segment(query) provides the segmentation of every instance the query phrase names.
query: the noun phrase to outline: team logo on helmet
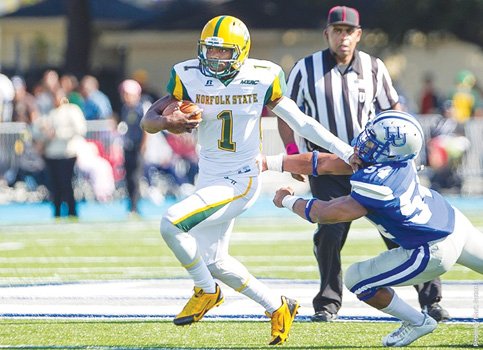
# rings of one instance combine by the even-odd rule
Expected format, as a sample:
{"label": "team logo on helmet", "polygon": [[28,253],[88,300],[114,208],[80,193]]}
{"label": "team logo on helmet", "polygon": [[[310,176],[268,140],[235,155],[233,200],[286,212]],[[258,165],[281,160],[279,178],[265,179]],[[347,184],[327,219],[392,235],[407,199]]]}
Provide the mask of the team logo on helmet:
{"label": "team logo on helmet", "polygon": [[205,39],[205,41],[206,45],[217,46],[223,46],[224,39],[220,37],[214,36],[216,37],[209,37]]}
{"label": "team logo on helmet", "polygon": [[406,134],[400,132],[400,127],[397,127],[393,128],[389,126],[388,127],[384,127],[386,131],[386,135],[385,140],[389,141],[393,146],[397,147],[401,147],[405,145],[406,143]]}
{"label": "team logo on helmet", "polygon": [[361,160],[369,164],[376,163],[401,162],[415,158],[419,153],[422,147],[424,140],[422,128],[416,118],[405,112],[390,110],[379,114],[373,120],[369,122],[361,133],[356,139],[355,144],[357,154]]}

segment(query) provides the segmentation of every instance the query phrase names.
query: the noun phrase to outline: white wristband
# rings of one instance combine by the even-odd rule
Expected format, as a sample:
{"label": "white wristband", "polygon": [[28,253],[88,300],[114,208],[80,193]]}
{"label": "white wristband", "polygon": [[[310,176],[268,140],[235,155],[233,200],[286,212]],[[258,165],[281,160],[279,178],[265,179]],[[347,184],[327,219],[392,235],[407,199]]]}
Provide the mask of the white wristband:
{"label": "white wristband", "polygon": [[284,197],[282,201],[282,205],[286,208],[292,211],[293,211],[293,207],[296,201],[304,198],[297,196],[288,195]]}
{"label": "white wristband", "polygon": [[272,156],[266,156],[267,171],[268,170],[270,170],[279,172],[283,172],[283,163],[284,155],[285,154],[281,153],[280,154]]}

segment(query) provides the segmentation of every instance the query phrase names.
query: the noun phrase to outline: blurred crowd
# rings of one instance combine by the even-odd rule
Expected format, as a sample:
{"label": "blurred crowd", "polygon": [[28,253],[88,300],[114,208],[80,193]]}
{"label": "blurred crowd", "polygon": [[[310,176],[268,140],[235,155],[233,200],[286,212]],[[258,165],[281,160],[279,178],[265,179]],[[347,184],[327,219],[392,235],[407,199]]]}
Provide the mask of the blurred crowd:
{"label": "blurred crowd", "polygon": [[441,192],[461,193],[463,182],[460,169],[464,157],[471,145],[465,134],[465,124],[472,118],[483,117],[483,89],[477,82],[475,75],[467,70],[461,70],[456,74],[454,85],[451,90],[445,93],[439,92],[435,86],[434,77],[428,73],[423,78],[423,84],[419,101],[419,115],[423,118],[430,116],[432,118],[427,137],[425,162],[429,167],[429,178],[432,188]]}
{"label": "blurred crowd", "polygon": [[146,87],[147,75],[141,70],[119,84],[118,91],[120,103],[118,110],[113,109],[111,99],[101,90],[97,77],[88,74],[80,79],[70,74],[59,75],[56,70],[46,70],[39,81],[29,87],[23,77],[18,75],[10,77],[0,73],[0,203],[12,201],[50,201],[53,205],[55,217],[67,216],[77,217],[76,204],[81,200],[95,200],[103,202],[127,198],[127,210],[135,215],[139,211],[138,202],[141,197],[148,197],[159,204],[168,196],[179,197],[191,193],[198,170],[197,164],[196,140],[194,135],[177,135],[166,133],[147,135],[138,125],[144,113],[154,100],[159,98]]}
{"label": "blurred crowd", "polygon": [[[117,110],[113,109],[111,99],[100,89],[98,78],[89,74],[80,79],[70,74],[59,75],[56,70],[46,70],[39,81],[28,87],[23,77],[0,75],[0,202],[17,201],[49,201],[53,203],[55,216],[77,216],[76,203],[81,200],[95,200],[105,202],[114,199],[127,198],[127,210],[134,214],[139,211],[138,202],[142,196],[160,204],[167,196],[180,197],[192,193],[197,170],[196,134],[174,135],[169,133],[147,134],[140,129],[139,122],[145,112],[158,96],[148,89],[146,71],[140,70],[119,84],[118,91],[121,104]],[[464,127],[467,120],[483,116],[483,91],[472,71],[462,70],[457,75],[451,91],[441,92],[435,87],[434,77],[429,73],[422,78],[422,87],[417,106],[421,120],[431,119],[426,148],[426,158],[421,161],[429,166],[429,179],[434,190],[459,193],[464,183],[459,171],[464,156],[470,146]],[[402,101],[408,101],[407,96],[401,96]]]}

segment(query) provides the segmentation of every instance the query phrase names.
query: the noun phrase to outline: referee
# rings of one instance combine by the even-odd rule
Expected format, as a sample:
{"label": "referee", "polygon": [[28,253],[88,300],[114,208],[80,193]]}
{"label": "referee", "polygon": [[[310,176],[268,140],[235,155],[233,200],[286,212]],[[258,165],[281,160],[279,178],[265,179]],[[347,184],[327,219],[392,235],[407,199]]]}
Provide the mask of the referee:
{"label": "referee", "polygon": [[[364,128],[377,112],[390,109],[401,109],[397,94],[385,65],[381,60],[361,51],[356,50],[356,45],[361,40],[362,30],[359,24],[359,12],[355,9],[343,6],[336,6],[329,11],[327,25],[323,33],[330,47],[310,55],[298,61],[290,73],[287,84],[287,93],[307,115],[311,116],[345,142],[350,143]],[[311,319],[316,322],[335,321],[342,302],[342,276],[340,252],[345,242],[351,222],[328,225],[319,225],[314,235],[314,253],[317,260],[320,274],[320,290],[313,300],[314,314]],[[323,175],[309,177],[312,196],[325,201],[351,193],[350,176]],[[421,308],[438,321],[449,319],[449,314],[438,303],[441,299],[441,283],[438,279],[414,287],[418,290]],[[289,155],[299,152],[293,131],[279,118],[279,132]],[[323,152],[327,151],[305,140],[304,144],[309,151],[317,150]],[[388,249],[397,247],[394,242],[384,239]]]}

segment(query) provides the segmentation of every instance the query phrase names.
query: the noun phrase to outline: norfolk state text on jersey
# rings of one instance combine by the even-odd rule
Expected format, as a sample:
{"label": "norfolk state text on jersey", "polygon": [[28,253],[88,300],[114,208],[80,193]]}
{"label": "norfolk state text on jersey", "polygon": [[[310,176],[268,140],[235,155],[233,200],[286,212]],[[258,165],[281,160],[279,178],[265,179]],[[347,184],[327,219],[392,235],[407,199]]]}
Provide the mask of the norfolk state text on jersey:
{"label": "norfolk state text on jersey", "polygon": [[213,104],[217,105],[242,104],[250,104],[258,102],[258,94],[254,93],[254,94],[230,95],[210,95],[196,94],[196,99],[195,103],[213,105]]}

